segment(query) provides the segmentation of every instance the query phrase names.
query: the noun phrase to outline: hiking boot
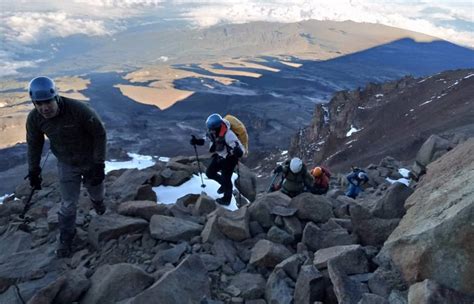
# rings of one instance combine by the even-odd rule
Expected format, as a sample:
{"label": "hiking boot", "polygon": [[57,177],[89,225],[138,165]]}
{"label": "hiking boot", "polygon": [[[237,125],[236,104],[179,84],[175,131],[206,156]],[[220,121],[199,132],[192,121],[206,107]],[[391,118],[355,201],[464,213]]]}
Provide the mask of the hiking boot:
{"label": "hiking boot", "polygon": [[217,198],[216,201],[218,204],[228,206],[230,203],[230,199],[227,200],[223,198]]}
{"label": "hiking boot", "polygon": [[73,242],[70,242],[60,241],[58,247],[55,252],[55,253],[58,258],[69,258],[72,252],[71,243]]}
{"label": "hiking boot", "polygon": [[99,201],[95,201],[91,199],[92,204],[95,211],[98,215],[101,215],[105,213],[106,209],[106,207],[104,203],[103,204],[103,200]]}
{"label": "hiking boot", "polygon": [[224,189],[223,186],[221,186],[217,189],[217,193],[219,194],[223,194],[224,193]]}

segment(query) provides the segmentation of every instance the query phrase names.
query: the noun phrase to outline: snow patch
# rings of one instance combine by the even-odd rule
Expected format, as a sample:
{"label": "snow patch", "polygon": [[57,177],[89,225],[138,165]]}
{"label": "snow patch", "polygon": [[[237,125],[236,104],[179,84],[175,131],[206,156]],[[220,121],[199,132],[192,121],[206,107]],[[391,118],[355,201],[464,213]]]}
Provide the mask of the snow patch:
{"label": "snow patch", "polygon": [[[180,198],[188,194],[201,194],[201,192],[205,192],[209,196],[214,199],[222,197],[222,194],[218,194],[217,191],[220,186],[220,184],[215,181],[210,179],[204,174],[202,174],[203,180],[206,187],[204,188],[201,187],[201,179],[199,175],[193,175],[191,179],[181,185],[176,187],[170,186],[160,186],[151,188],[156,193],[158,202],[165,204],[174,204]],[[227,209],[233,211],[238,209],[235,198],[233,196],[230,205],[226,206],[223,205],[221,206]],[[232,181],[234,185],[238,175],[234,173],[232,176]]]}
{"label": "snow patch", "polygon": [[473,73],[471,74],[470,74],[464,77],[463,79],[467,79],[474,76],[474,73]]}
{"label": "snow patch", "polygon": [[427,101],[426,101],[420,104],[419,106],[422,106],[432,102],[434,100],[429,100]]}
{"label": "snow patch", "polygon": [[346,137],[349,137],[354,133],[361,131],[364,128],[359,129],[355,128],[351,123],[351,127],[350,130],[346,133]]}
{"label": "snow patch", "polygon": [[425,78],[418,82],[418,83],[422,83],[431,78],[432,78],[432,76],[428,76],[430,77]]}
{"label": "snow patch", "polygon": [[284,156],[288,154],[288,152],[289,151],[285,150],[281,152],[281,155]]}
{"label": "snow patch", "polygon": [[357,141],[357,139],[353,139],[351,140],[344,144],[348,145],[356,141]]}
{"label": "snow patch", "polygon": [[409,186],[410,180],[406,178],[401,178],[396,180],[392,179],[391,179],[388,177],[385,179],[391,184],[395,183],[399,182],[397,183],[402,183],[406,185],[407,186]]}
{"label": "snow patch", "polygon": [[410,170],[409,170],[405,168],[401,168],[398,171],[404,178],[408,178],[409,176]]}
{"label": "snow patch", "polygon": [[[105,173],[115,170],[124,169],[131,169],[136,168],[140,170],[146,168],[153,166],[156,162],[154,161],[152,156],[141,155],[133,153],[127,153],[128,156],[132,158],[132,160],[126,161],[105,161]],[[161,161],[161,156],[160,159]]]}
{"label": "snow patch", "polygon": [[384,94],[376,94],[375,96],[376,98],[380,98],[384,96]]}

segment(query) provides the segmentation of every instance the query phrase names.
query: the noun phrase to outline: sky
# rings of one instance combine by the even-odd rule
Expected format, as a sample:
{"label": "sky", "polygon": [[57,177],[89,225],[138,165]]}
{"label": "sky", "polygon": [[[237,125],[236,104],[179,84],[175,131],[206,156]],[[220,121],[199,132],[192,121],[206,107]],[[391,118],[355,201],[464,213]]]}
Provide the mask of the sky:
{"label": "sky", "polygon": [[294,22],[311,19],[341,21],[348,20],[375,23],[416,31],[444,39],[463,46],[474,47],[474,0],[466,1],[414,1],[396,0],[385,1],[337,0],[330,1],[322,0],[296,0],[292,1],[280,0],[122,0],[0,0],[0,76],[17,73],[18,68],[34,66],[47,59],[34,55],[40,52],[39,47],[51,41],[53,51],[55,40],[80,34],[93,37],[110,36],[140,25],[158,23],[174,20],[184,21],[189,27],[206,27],[223,23],[244,23],[254,21]]}

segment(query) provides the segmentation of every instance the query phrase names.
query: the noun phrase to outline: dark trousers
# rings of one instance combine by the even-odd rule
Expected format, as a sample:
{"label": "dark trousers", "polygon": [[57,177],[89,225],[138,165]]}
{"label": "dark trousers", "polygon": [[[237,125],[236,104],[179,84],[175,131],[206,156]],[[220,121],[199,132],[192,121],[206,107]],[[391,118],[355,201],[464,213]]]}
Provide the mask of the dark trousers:
{"label": "dark trousers", "polygon": [[[234,169],[238,163],[238,159],[236,157],[229,155],[226,159],[216,154],[213,157],[211,162],[206,171],[207,177],[216,181],[222,186],[224,195],[223,200],[230,203],[232,196],[233,185],[231,180]],[[220,170],[220,174],[218,173]]]}

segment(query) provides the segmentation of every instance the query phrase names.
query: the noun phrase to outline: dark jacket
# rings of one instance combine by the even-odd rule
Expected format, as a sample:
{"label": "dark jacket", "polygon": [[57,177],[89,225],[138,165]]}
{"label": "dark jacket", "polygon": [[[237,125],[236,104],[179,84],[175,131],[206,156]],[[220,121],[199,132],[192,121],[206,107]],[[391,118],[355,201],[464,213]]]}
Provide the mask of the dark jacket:
{"label": "dark jacket", "polygon": [[282,190],[290,194],[295,195],[303,192],[305,188],[310,188],[313,184],[314,179],[311,175],[307,170],[304,164],[301,171],[296,174],[291,171],[289,167],[290,161],[286,161],[283,166],[282,174],[284,178],[282,185]]}
{"label": "dark jacket", "polygon": [[[366,183],[367,183],[369,178],[368,177],[365,171],[358,169],[356,169],[346,177],[349,183],[357,187]],[[359,173],[363,173],[362,176],[363,174],[362,178],[359,178]]]}
{"label": "dark jacket", "polygon": [[44,134],[49,138],[52,152],[57,157],[59,161],[72,165],[85,167],[97,163],[104,163],[106,155],[106,132],[104,126],[97,113],[86,103],[65,97],[60,97],[58,103],[59,109],[59,113],[56,117],[49,119],[45,119],[35,108],[29,113],[26,124],[28,149],[28,158],[29,170],[37,170],[40,165],[41,155],[44,143]]}

